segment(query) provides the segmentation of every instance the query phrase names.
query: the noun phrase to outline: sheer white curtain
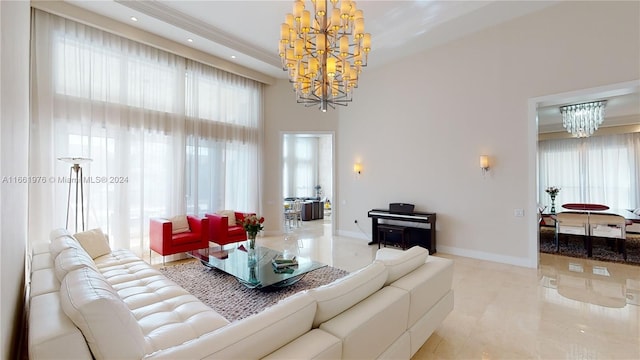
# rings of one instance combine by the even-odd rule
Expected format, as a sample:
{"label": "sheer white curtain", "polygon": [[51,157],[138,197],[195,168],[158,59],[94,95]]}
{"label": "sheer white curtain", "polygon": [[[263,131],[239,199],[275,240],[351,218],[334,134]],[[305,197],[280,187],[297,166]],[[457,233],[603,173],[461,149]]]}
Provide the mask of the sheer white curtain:
{"label": "sheer white curtain", "polygon": [[[30,144],[30,174],[56,180],[30,186],[30,238],[46,238],[51,229],[64,226],[69,185],[60,180],[69,175],[69,164],[58,161],[57,157],[89,157],[94,161],[83,166],[88,228],[100,227],[109,234],[113,247],[128,248],[140,252],[147,247],[149,217],[189,213],[202,214],[225,207],[258,210],[258,159],[262,121],[261,106],[262,86],[256,82],[220,72],[181,57],[37,10],[33,10],[32,29],[32,108]],[[241,196],[229,191],[230,184]],[[75,224],[71,221],[68,229],[75,230]],[[241,168],[245,172],[228,170],[232,168]]]}
{"label": "sheer white curtain", "polygon": [[572,202],[597,203],[606,205],[615,209],[632,209],[640,206],[640,133],[625,134],[540,141],[538,148],[539,184],[538,197],[541,204],[550,205],[550,199],[544,190],[549,186],[560,186],[561,190],[556,200],[557,205]]}
{"label": "sheer white curtain", "polygon": [[259,146],[262,142],[261,135],[261,117],[256,115],[262,113],[262,94],[261,87],[256,87],[254,81],[227,73],[193,61],[187,61],[187,124],[188,154],[187,163],[191,176],[187,191],[188,207],[201,213],[227,209],[256,212],[259,205],[257,201],[259,197],[258,178],[260,173]]}
{"label": "sheer white curtain", "polygon": [[283,157],[284,161],[283,178],[283,193],[284,197],[310,197],[315,196],[315,186],[318,185],[318,161],[319,143],[317,137],[309,136],[299,136],[292,134],[285,134],[283,141]]}

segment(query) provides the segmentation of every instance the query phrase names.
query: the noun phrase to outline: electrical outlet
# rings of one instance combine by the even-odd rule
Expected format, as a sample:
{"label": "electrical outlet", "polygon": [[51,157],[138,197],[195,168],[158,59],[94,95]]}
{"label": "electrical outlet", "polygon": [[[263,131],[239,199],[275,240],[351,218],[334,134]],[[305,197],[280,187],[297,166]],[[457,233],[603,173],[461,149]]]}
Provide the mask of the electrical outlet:
{"label": "electrical outlet", "polygon": [[514,209],[514,216],[517,217],[524,217],[524,209]]}

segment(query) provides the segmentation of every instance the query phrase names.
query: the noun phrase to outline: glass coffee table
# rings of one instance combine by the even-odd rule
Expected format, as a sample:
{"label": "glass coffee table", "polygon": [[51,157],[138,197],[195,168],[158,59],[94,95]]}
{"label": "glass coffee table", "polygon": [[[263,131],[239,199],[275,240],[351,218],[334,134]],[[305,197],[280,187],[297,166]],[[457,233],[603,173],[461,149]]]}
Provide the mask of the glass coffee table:
{"label": "glass coffee table", "polygon": [[327,266],[304,257],[296,257],[297,265],[280,269],[276,269],[271,261],[275,258],[283,255],[283,253],[269,248],[256,246],[254,255],[250,257],[244,243],[236,243],[223,246],[218,246],[187,252],[189,256],[199,260],[203,265],[220,270],[237,278],[240,283],[250,288],[264,289],[274,287],[283,287],[291,285],[303,278],[308,272]]}

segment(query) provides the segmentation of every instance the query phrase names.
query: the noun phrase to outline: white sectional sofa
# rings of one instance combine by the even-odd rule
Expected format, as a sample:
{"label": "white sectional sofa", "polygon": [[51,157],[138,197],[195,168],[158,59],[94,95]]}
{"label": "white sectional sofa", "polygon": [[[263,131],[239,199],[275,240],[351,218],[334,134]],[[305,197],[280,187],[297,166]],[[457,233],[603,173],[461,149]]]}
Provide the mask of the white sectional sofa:
{"label": "white sectional sofa", "polygon": [[230,322],[127,250],[96,251],[95,247],[89,249],[64,230],[55,230],[52,234],[50,243],[34,245],[31,260],[31,277],[28,334],[28,350],[30,359],[280,359],[410,359],[453,308],[453,264],[451,260],[428,255],[426,249],[415,247],[408,250],[382,249],[377,252],[375,260],[368,266],[328,285],[298,293],[257,314],[235,322]]}

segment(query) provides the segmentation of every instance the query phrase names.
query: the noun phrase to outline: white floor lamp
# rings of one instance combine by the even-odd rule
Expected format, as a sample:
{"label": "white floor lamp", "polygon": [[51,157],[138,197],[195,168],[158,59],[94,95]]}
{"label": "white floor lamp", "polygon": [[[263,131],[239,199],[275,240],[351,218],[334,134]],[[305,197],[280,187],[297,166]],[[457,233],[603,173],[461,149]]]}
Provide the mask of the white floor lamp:
{"label": "white floor lamp", "polygon": [[[80,200],[82,227],[83,232],[85,229],[84,203],[83,190],[83,177],[81,164],[87,163],[93,160],[89,158],[75,157],[62,157],[57,159],[72,164],[70,169],[69,184],[66,218],[66,223],[65,227],[68,228],[72,183],[75,183],[75,220],[74,218],[75,226],[75,232],[78,232],[78,201]],[[72,178],[75,171],[75,182]],[[78,193],[80,193],[80,197],[78,197]]]}

